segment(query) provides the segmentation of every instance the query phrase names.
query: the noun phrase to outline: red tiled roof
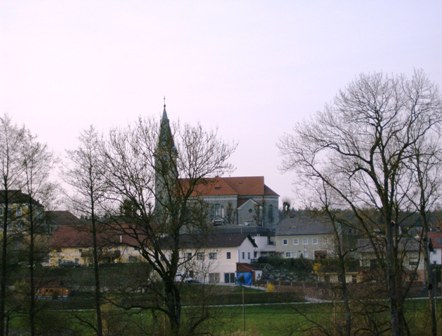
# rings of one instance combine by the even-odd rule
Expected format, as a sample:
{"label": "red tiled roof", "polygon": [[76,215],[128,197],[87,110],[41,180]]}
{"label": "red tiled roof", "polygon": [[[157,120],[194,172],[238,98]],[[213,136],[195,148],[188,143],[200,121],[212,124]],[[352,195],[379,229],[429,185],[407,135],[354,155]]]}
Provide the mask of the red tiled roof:
{"label": "red tiled roof", "polygon": [[257,268],[253,265],[245,263],[237,263],[237,267],[236,271],[239,272],[253,272],[260,269]]}
{"label": "red tiled roof", "polygon": [[197,185],[193,194],[196,196],[207,196],[230,195],[246,196],[267,195],[277,195],[274,191],[264,184],[264,176],[249,176],[247,177],[219,177],[203,180],[203,182]]}
{"label": "red tiled roof", "polygon": [[[51,248],[87,248],[93,246],[92,234],[90,225],[76,225],[72,226],[64,225],[57,228],[54,232],[49,243]],[[114,227],[107,225],[100,230],[102,231],[97,232],[97,244],[100,246],[114,246],[120,244],[131,246],[139,246],[139,241],[131,235],[134,231],[130,226],[126,225],[114,226]],[[139,233],[137,236],[141,241],[143,238],[143,233]]]}
{"label": "red tiled roof", "polygon": [[50,245],[51,248],[70,248],[74,247],[79,248],[92,246],[92,235],[88,227],[68,226],[59,226],[54,232],[51,238]]}
{"label": "red tiled roof", "polygon": [[433,248],[442,249],[442,232],[429,232],[428,234],[428,238],[431,239],[431,242],[433,246]]}
{"label": "red tiled roof", "polygon": [[208,195],[212,196],[223,195],[238,195],[237,191],[232,188],[229,184],[227,184],[224,178],[216,177],[217,178],[203,180],[202,182],[196,185],[193,194],[195,196],[208,196]]}

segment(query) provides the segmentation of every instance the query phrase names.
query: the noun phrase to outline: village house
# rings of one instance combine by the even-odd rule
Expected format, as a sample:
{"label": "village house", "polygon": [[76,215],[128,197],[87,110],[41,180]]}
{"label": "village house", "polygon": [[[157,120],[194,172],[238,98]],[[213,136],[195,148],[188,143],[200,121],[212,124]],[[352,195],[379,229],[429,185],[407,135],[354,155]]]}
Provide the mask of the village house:
{"label": "village house", "polygon": [[284,258],[296,258],[317,259],[335,256],[335,242],[333,228],[329,220],[325,216],[319,215],[310,211],[297,211],[282,220],[277,227],[275,237],[276,252]]}
{"label": "village house", "polygon": [[31,206],[35,229],[39,232],[43,230],[42,222],[44,215],[44,207],[40,202],[19,190],[9,190],[7,194],[4,190],[0,190],[0,220],[7,214],[5,213],[6,201],[8,204],[8,232],[11,234],[26,234],[29,227],[31,212]]}
{"label": "village house", "polygon": [[[74,226],[64,225],[57,228],[51,237],[49,245],[50,249],[48,261],[45,266],[57,267],[60,266],[88,266],[93,264],[93,246],[91,229],[89,225]],[[139,252],[132,246],[134,242],[129,242],[130,238],[126,235],[119,234],[111,230],[108,230],[97,233],[98,255],[99,263],[125,263],[139,261]]]}
{"label": "village house", "polygon": [[428,233],[428,237],[430,244],[430,262],[431,264],[442,265],[442,232],[438,231],[436,232],[430,232]]}
{"label": "village house", "polygon": [[[411,277],[419,281],[423,281],[424,277],[424,259],[421,250],[420,242],[413,238],[404,238],[399,241],[398,250],[400,252],[398,256],[401,260],[404,269],[409,272]],[[368,240],[370,239],[359,239],[357,243],[357,251],[361,268],[366,269],[373,269],[379,266],[379,262],[373,244]],[[374,240],[378,252],[382,257],[385,253],[385,240],[381,237]],[[416,279],[414,274],[418,277]]]}
{"label": "village house", "polygon": [[210,283],[235,284],[236,278],[237,263],[250,264],[253,259],[257,257],[257,246],[253,238],[250,235],[238,233],[214,232],[200,240],[188,239],[183,238],[181,252],[181,257],[183,261],[179,274],[184,279],[194,279],[204,283]]}

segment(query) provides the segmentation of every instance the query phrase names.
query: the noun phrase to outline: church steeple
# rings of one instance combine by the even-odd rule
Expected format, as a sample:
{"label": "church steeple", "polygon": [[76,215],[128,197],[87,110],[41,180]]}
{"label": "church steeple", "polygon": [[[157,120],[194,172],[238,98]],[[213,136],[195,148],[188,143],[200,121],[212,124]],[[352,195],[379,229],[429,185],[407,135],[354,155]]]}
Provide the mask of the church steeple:
{"label": "church steeple", "polygon": [[166,105],[166,99],[167,98],[163,97],[163,111],[162,120],[165,119],[169,119],[167,118]]}
{"label": "church steeple", "polygon": [[157,152],[161,151],[164,154],[168,152],[176,156],[177,152],[174,141],[166,109],[165,96],[164,99],[163,112],[162,116],[160,126],[159,140],[157,148]]}
{"label": "church steeple", "polygon": [[157,146],[155,152],[155,157],[156,203],[157,210],[163,206],[170,200],[171,191],[178,177],[177,168],[177,162],[178,152],[176,148],[166,109],[165,98],[164,99],[163,111],[161,120]]}

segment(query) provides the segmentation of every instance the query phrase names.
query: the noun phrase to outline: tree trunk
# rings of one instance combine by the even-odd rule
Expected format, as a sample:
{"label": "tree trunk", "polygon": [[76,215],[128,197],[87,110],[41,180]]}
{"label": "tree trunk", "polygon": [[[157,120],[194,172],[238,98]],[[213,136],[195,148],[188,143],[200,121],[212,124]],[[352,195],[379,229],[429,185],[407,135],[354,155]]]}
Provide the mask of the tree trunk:
{"label": "tree trunk", "polygon": [[6,293],[7,271],[7,262],[8,258],[7,253],[7,235],[8,221],[9,201],[8,203],[9,192],[6,187],[4,191],[5,196],[3,220],[2,241],[1,271],[0,282],[0,336],[5,336],[5,326],[6,316],[5,312],[6,306],[5,302],[6,300]]}
{"label": "tree trunk", "polygon": [[395,245],[396,229],[397,231],[396,224],[392,221],[391,216],[387,216],[386,225],[386,268],[387,282],[390,304],[391,334],[395,336],[401,336],[406,334],[405,318],[403,308],[404,299],[402,293],[402,268],[399,264],[397,246]]}
{"label": "tree trunk", "polygon": [[345,260],[341,253],[339,253],[339,270],[338,277],[341,287],[342,295],[341,293],[344,309],[345,325],[345,329],[344,336],[351,336],[352,324],[352,315],[350,307],[349,298],[349,294],[348,287],[346,281],[346,275]]}
{"label": "tree trunk", "polygon": [[167,305],[168,315],[171,331],[170,329],[170,334],[174,336],[180,336],[181,326],[181,300],[179,291],[173,281],[168,280],[165,284],[165,295],[167,299],[166,305]]}
{"label": "tree trunk", "polygon": [[435,296],[435,289],[437,285],[432,271],[432,267],[430,259],[429,246],[428,237],[428,233],[424,225],[424,246],[422,246],[424,254],[425,269],[425,273],[427,289],[428,300],[431,317],[431,326],[432,324],[431,333],[432,336],[437,336],[437,321],[436,317]]}
{"label": "tree trunk", "polygon": [[29,195],[30,199],[29,204],[28,203],[30,212],[29,214],[30,226],[29,230],[30,238],[29,257],[30,279],[30,306],[29,310],[30,324],[30,330],[31,336],[35,336],[35,316],[36,318],[35,300],[35,254],[34,256],[35,250],[35,232],[34,214],[31,195]]}
{"label": "tree trunk", "polygon": [[[101,291],[99,269],[98,251],[97,236],[96,220],[94,212],[92,205],[92,225],[93,247],[93,262],[94,266],[95,288],[95,304],[97,327],[97,336],[103,336],[103,328],[101,308]],[[91,203],[93,204],[93,199]]]}

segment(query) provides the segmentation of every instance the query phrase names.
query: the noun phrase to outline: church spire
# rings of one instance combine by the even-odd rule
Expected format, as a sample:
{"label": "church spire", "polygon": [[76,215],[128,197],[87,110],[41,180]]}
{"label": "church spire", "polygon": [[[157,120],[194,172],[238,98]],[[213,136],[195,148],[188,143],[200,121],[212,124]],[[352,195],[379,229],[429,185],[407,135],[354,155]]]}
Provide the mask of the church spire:
{"label": "church spire", "polygon": [[164,95],[163,100],[163,114],[162,119],[167,119],[166,104],[166,99]]}
{"label": "church spire", "polygon": [[173,135],[167,115],[165,99],[164,97],[163,114],[161,119],[157,146],[155,152],[155,179],[156,201],[155,207],[159,209],[170,201],[171,197],[171,187],[174,185],[178,175],[177,170],[177,162],[178,152],[175,146]]}

